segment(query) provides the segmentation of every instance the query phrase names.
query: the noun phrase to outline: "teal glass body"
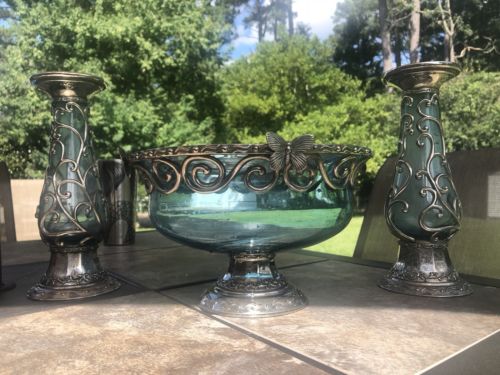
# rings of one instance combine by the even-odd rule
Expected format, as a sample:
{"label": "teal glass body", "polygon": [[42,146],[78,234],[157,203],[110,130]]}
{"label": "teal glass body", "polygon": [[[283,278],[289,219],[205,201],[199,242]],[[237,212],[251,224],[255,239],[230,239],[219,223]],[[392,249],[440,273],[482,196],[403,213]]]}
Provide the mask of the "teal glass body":
{"label": "teal glass body", "polygon": [[[275,185],[267,192],[259,192],[248,187],[246,177],[249,169],[257,165],[264,166],[262,174],[254,173],[249,177],[251,185],[258,188],[268,185],[275,174],[269,167],[269,163],[261,160],[255,163],[250,162],[244,166],[232,180],[221,191],[206,193],[196,192],[187,187],[184,178],[176,192],[166,194],[156,189],[151,193],[149,211],[150,217],[155,226],[162,234],[181,243],[197,248],[210,251],[237,253],[249,253],[270,252],[315,244],[327,239],[338,233],[349,223],[353,213],[351,185],[347,183],[344,188],[333,189],[326,185],[320,173],[317,173],[311,186],[304,192],[294,191],[288,187],[283,178],[279,177]],[[236,154],[209,155],[220,161],[229,172],[244,157]],[[320,155],[326,169],[331,172],[341,157],[334,155]],[[208,174],[198,173],[204,184],[214,184],[220,174],[215,167]],[[179,166],[184,162],[185,156],[170,156],[168,161]],[[152,160],[143,160],[139,163],[145,170],[153,171]],[[169,167],[163,164],[158,166],[158,175],[169,175]],[[162,188],[167,189],[172,180],[164,179]],[[306,184],[305,177],[296,181]]]}
{"label": "teal glass body", "polygon": [[386,218],[393,233],[402,240],[434,242],[447,239],[459,230],[459,223],[461,212],[460,202],[451,177],[451,172],[446,159],[446,154],[440,115],[438,89],[427,89],[413,92],[409,91],[404,92],[401,107],[401,115],[399,153],[393,185],[390,190],[389,198],[386,202]]}
{"label": "teal glass body", "polygon": [[49,165],[46,172],[44,184],[37,213],[41,237],[46,243],[56,246],[78,246],[83,244],[97,243],[102,239],[106,216],[105,205],[102,193],[93,149],[89,138],[88,107],[86,99],[76,98],[55,98],[52,104],[52,110],[53,120],[51,132],[49,156]]}

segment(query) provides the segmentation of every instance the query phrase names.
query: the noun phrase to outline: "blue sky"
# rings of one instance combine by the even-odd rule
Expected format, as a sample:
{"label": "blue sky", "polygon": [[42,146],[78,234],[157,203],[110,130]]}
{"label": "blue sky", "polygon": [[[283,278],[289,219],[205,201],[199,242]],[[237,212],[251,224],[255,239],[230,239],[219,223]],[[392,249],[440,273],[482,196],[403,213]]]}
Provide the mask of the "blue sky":
{"label": "blue sky", "polygon": [[[333,26],[332,18],[334,14],[338,0],[293,0],[293,8],[297,15],[295,19],[295,23],[304,23],[309,25],[313,34],[317,35],[320,39],[324,39],[331,34]],[[243,22],[246,14],[240,14],[236,21],[238,37],[232,43],[233,50],[231,56],[232,60],[249,54],[254,51],[257,41],[257,32],[255,28],[251,29],[245,29]]]}

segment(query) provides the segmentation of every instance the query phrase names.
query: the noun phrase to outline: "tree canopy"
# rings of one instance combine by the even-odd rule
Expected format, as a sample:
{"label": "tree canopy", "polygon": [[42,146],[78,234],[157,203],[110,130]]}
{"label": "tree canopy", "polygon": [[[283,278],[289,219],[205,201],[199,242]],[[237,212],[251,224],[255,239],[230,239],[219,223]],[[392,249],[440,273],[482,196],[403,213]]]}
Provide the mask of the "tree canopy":
{"label": "tree canopy", "polygon": [[33,92],[26,80],[32,73],[55,70],[64,70],[91,73],[103,77],[108,89],[96,97],[92,109],[96,145],[102,156],[110,156],[120,146],[126,149],[189,142],[210,142],[214,140],[216,119],[221,113],[221,103],[217,93],[216,73],[224,61],[219,50],[232,26],[227,23],[226,8],[210,2],[195,2],[187,0],[145,0],[137,3],[124,0],[73,1],[67,0],[44,1],[10,1],[2,31],[0,71],[5,79],[0,80],[0,124],[2,131],[0,149],[15,175],[26,175],[39,170],[43,164],[41,156],[47,144],[48,126],[48,101]]}
{"label": "tree canopy", "polygon": [[249,57],[241,59],[225,67],[221,73],[221,96],[224,100],[225,109],[223,121],[228,133],[233,135],[236,140],[248,142],[261,141],[266,130],[280,131],[289,123],[295,121],[299,115],[303,115],[328,105],[338,103],[344,95],[353,95],[359,91],[360,83],[343,72],[331,62],[331,50],[328,44],[320,41],[316,38],[311,39],[305,36],[298,35],[293,37],[284,36],[280,42],[262,42],[257,48],[256,52]]}
{"label": "tree canopy", "polygon": [[[368,175],[371,179],[385,158],[396,152],[399,105],[399,95],[386,92],[380,80],[384,64],[381,24],[387,33],[391,60],[396,65],[409,62],[411,41],[414,36],[415,4],[420,6],[417,50],[419,60],[442,60],[445,56],[446,25],[452,25],[451,45],[466,73],[444,86],[442,93],[443,123],[450,149],[472,149],[482,147],[500,147],[500,58],[500,1],[486,0],[344,0],[338,4],[331,36],[325,40],[310,36],[305,25],[296,25],[292,1],[284,0],[269,1],[255,0],[145,0],[137,3],[124,0],[8,0],[0,3],[0,156],[7,162],[14,177],[40,177],[45,166],[50,122],[49,101],[30,87],[28,77],[41,71],[66,70],[95,74],[104,78],[108,88],[92,99],[92,122],[97,152],[103,159],[114,155],[119,146],[128,150],[180,144],[251,142],[263,142],[265,131],[277,131],[289,138],[312,132],[321,143],[351,143],[371,147],[375,155],[368,165]],[[244,12],[248,26],[256,26],[261,41],[250,55],[230,61],[227,46],[236,35],[235,18]],[[381,19],[380,6],[382,2],[387,6],[385,20]]]}

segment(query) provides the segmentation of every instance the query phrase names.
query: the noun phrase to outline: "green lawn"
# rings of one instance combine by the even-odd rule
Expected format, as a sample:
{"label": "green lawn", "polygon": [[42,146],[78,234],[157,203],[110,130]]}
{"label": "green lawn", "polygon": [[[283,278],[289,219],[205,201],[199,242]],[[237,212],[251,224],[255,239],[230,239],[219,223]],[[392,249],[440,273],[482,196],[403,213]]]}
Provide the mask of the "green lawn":
{"label": "green lawn", "polygon": [[[340,212],[340,209],[333,209],[329,210],[329,216],[325,215],[325,209],[308,209],[306,210],[280,210],[256,211],[243,211],[208,213],[197,215],[196,219],[231,221],[241,223],[255,223],[279,226],[282,225],[294,228],[318,228],[327,227],[336,219]],[[177,215],[182,216],[186,216],[186,214],[176,214],[171,211],[167,213],[158,213],[159,217],[160,215],[172,217]],[[292,221],[285,221],[290,215],[294,215]]]}
{"label": "green lawn", "polygon": [[352,219],[348,226],[341,232],[335,236],[319,244],[306,248],[310,250],[345,256],[352,256],[354,251],[357,239],[359,235],[363,219],[363,216],[357,216],[352,218]]}
{"label": "green lawn", "polygon": [[[321,243],[307,248],[309,250],[345,256],[352,256],[354,251],[357,239],[359,235],[363,219],[363,216],[355,216],[344,230],[335,236]],[[309,221],[314,218],[314,214],[313,217],[308,217],[300,223],[297,226],[304,225]],[[153,230],[152,228],[138,228],[137,231],[146,231]],[[261,215],[258,220],[262,220]],[[251,215],[247,218],[250,219]]]}

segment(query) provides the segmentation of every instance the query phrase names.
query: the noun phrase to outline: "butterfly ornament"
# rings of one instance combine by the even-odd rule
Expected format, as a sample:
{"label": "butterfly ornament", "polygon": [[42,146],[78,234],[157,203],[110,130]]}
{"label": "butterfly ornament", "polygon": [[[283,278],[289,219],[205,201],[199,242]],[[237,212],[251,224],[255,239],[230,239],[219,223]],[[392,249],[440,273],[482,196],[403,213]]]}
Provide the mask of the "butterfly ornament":
{"label": "butterfly ornament", "polygon": [[290,164],[299,174],[305,171],[308,165],[308,158],[305,153],[313,149],[314,143],[314,137],[311,135],[305,135],[297,137],[290,142],[286,142],[282,137],[273,132],[268,132],[266,135],[267,142],[269,147],[273,152],[270,158],[270,164],[272,169],[277,172],[286,169]]}

